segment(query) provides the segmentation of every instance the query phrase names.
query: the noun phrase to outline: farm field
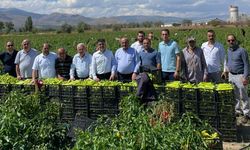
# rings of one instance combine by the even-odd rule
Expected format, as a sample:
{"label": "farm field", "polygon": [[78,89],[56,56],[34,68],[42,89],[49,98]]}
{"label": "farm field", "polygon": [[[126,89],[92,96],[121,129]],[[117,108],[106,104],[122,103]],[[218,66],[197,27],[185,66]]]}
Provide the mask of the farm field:
{"label": "farm field", "polygon": [[[88,50],[91,54],[95,49],[95,43],[98,38],[105,38],[107,42],[107,47],[113,51],[119,48],[119,43],[116,39],[124,36],[128,37],[131,45],[135,40],[136,36],[138,30],[143,30],[147,33],[151,31],[155,33],[154,34],[159,40],[154,40],[151,47],[156,48],[161,38],[160,37],[160,29],[143,29],[133,30],[129,30],[125,30],[113,32],[114,31],[89,31],[82,33],[77,33],[65,34],[63,33],[59,34],[55,33],[51,33],[23,34],[25,33],[20,34],[0,35],[0,49],[2,52],[5,48],[5,44],[7,40],[13,40],[15,44],[16,49],[19,50],[21,49],[21,41],[26,38],[30,39],[32,43],[32,47],[36,48],[37,50],[41,50],[41,45],[45,42],[49,42],[52,46],[51,50],[54,51],[60,47],[64,47],[70,55],[74,55],[76,53],[75,48],[78,43],[82,42],[87,45]],[[237,38],[240,42],[242,47],[246,48],[249,52],[250,48],[250,27],[219,27],[217,28],[212,28],[215,30],[217,37],[217,41],[221,42],[225,46],[225,50],[227,48],[226,43],[226,38],[227,34],[231,33],[235,34]],[[181,49],[185,48],[185,41],[186,37],[191,36],[191,35],[195,37],[199,46],[206,40],[206,32],[209,28],[201,28],[193,29],[189,28],[185,29],[179,28],[170,28],[170,37],[178,42]],[[242,30],[243,28],[246,32],[245,38],[242,34],[241,28]]]}

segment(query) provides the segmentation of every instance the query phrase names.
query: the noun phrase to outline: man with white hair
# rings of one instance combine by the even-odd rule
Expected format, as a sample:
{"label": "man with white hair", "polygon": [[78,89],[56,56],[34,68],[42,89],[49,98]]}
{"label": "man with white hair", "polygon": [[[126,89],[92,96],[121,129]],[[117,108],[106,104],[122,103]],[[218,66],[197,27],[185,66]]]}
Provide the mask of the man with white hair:
{"label": "man with white hair", "polygon": [[73,58],[70,71],[70,78],[71,80],[80,79],[86,79],[90,77],[91,77],[91,66],[92,56],[88,53],[86,48],[84,44],[83,43],[79,43],[77,46],[77,52],[78,52]]}
{"label": "man with white hair", "polygon": [[22,80],[20,79],[31,78],[32,76],[32,69],[33,63],[35,59],[35,58],[38,54],[37,50],[36,50],[32,48],[31,47],[30,41],[27,39],[26,39],[22,41],[22,45],[23,49],[18,52],[15,60],[16,68],[17,79]]}

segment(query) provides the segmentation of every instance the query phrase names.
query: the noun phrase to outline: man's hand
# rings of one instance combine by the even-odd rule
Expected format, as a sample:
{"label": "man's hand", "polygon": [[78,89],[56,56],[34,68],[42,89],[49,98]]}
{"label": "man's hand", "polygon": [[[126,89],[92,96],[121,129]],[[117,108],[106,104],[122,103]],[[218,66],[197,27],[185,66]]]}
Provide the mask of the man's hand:
{"label": "man's hand", "polygon": [[204,73],[203,81],[206,82],[207,82],[208,78],[209,77],[205,74]]}
{"label": "man's hand", "polygon": [[22,78],[19,74],[17,77],[18,80],[22,80]]}
{"label": "man's hand", "polygon": [[115,80],[115,74],[111,74],[110,78],[108,79],[111,80]]}
{"label": "man's hand", "polygon": [[132,80],[136,80],[137,75],[138,74],[134,73],[132,75]]}
{"label": "man's hand", "polygon": [[59,75],[58,74],[58,79],[63,80],[65,80],[64,77],[63,77]]}
{"label": "man's hand", "polygon": [[93,78],[95,81],[99,82],[101,80],[97,77]]}
{"label": "man's hand", "polygon": [[175,79],[179,79],[179,71],[175,71],[174,76]]}
{"label": "man's hand", "polygon": [[248,80],[243,77],[242,81],[244,86],[248,85]]}

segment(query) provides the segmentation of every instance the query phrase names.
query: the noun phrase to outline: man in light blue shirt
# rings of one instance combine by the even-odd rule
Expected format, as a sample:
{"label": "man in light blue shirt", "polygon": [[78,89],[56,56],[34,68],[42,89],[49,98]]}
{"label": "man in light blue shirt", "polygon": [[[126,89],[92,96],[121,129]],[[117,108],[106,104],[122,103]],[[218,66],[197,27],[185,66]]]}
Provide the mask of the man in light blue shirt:
{"label": "man in light blue shirt", "polygon": [[55,53],[50,52],[50,45],[47,43],[45,43],[43,44],[42,53],[37,56],[36,57],[34,61],[32,69],[33,69],[32,75],[32,79],[34,83],[37,78],[37,77],[41,79],[48,78],[55,78],[55,61],[57,57]]}
{"label": "man in light blue shirt", "polygon": [[223,70],[223,64],[225,56],[225,51],[223,45],[220,43],[215,41],[215,32],[212,30],[208,30],[207,33],[207,37],[208,41],[202,44],[201,49],[202,47],[205,58],[208,70],[208,81],[217,83],[221,81],[221,74]]}
{"label": "man in light blue shirt", "polygon": [[32,78],[32,69],[33,63],[35,59],[35,58],[38,54],[37,50],[33,49],[30,45],[31,45],[30,41],[27,39],[26,39],[22,41],[22,45],[23,49],[18,52],[15,60],[16,68],[17,79],[21,80],[22,79],[28,78]]}
{"label": "man in light blue shirt", "polygon": [[105,39],[98,39],[97,44],[97,51],[93,54],[92,61],[92,74],[93,78],[95,81],[99,81],[104,79],[109,80],[114,80],[115,78],[116,66],[115,59],[113,54],[111,50],[106,49],[106,46]]}
{"label": "man in light blue shirt", "polygon": [[178,46],[176,42],[168,38],[170,33],[168,29],[163,29],[161,32],[162,37],[163,41],[159,43],[159,51],[161,56],[162,70],[162,79],[163,81],[170,80],[178,79],[179,75],[180,67],[180,51]]}
{"label": "man in light blue shirt", "polygon": [[91,77],[91,66],[92,56],[87,52],[86,48],[83,43],[79,43],[77,46],[77,52],[78,52],[73,58],[71,67],[70,72],[70,78],[71,80],[80,79],[86,79],[90,77]]}
{"label": "man in light blue shirt", "polygon": [[145,37],[145,32],[141,31],[140,30],[137,34],[137,41],[132,44],[131,47],[135,49],[137,52],[138,53],[142,51],[143,49],[143,41]]}
{"label": "man in light blue shirt", "polygon": [[115,54],[115,58],[117,63],[117,70],[118,80],[121,81],[128,81],[135,80],[136,78],[136,65],[138,61],[138,55],[135,49],[130,47],[129,48],[129,43],[127,38],[124,37],[120,39],[121,48],[118,49]]}

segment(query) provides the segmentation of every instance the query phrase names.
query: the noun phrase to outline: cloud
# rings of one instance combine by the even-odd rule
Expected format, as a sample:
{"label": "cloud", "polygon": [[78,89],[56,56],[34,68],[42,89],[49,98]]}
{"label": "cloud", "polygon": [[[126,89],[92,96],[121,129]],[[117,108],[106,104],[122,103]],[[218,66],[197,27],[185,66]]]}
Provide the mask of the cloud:
{"label": "cloud", "polygon": [[156,15],[165,16],[188,17],[195,17],[213,15],[221,14],[225,15],[228,14],[228,7],[231,5],[235,5],[239,6],[239,10],[245,13],[250,13],[249,9],[250,5],[249,0],[219,0],[221,1],[215,0],[135,0],[72,0],[11,0],[1,0],[0,7],[3,8],[16,8],[36,13],[40,13],[47,14],[55,12],[63,13],[78,14],[89,17],[104,17],[126,15]]}

